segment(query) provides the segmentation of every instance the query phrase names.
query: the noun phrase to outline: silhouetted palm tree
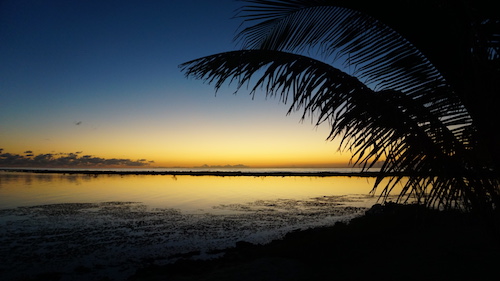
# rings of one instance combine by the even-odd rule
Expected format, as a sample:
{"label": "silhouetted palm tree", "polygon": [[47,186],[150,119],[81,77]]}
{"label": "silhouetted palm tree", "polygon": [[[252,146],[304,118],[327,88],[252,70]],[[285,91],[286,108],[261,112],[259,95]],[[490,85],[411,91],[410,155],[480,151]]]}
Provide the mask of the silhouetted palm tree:
{"label": "silhouetted palm tree", "polygon": [[[291,102],[290,111],[304,109],[303,118],[310,114],[320,122],[330,122],[332,130],[329,138],[341,137],[341,149],[351,150],[353,154],[352,163],[367,169],[379,161],[384,162],[373,190],[379,186],[383,178],[388,177],[389,181],[381,193],[384,200],[397,183],[404,185],[398,201],[416,198],[419,203],[442,208],[458,208],[480,211],[496,209],[500,201],[499,173],[500,143],[495,127],[499,119],[496,110],[500,96],[500,16],[487,1],[386,0],[381,1],[303,0],[243,0],[248,3],[237,14],[243,21],[243,27],[236,37],[242,45],[241,50],[217,54],[194,60],[181,65],[185,74],[214,84],[217,90],[225,83],[236,83],[237,91],[244,85],[250,85],[251,95],[262,89],[268,96],[278,96],[284,102]],[[349,75],[334,66],[341,64],[350,68]]]}

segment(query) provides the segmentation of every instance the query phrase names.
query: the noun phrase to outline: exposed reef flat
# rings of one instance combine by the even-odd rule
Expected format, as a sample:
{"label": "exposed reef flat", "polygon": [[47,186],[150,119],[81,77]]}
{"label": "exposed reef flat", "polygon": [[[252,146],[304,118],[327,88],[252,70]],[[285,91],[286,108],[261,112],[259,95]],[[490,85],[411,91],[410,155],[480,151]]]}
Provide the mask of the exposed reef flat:
{"label": "exposed reef flat", "polygon": [[261,200],[239,204],[230,204],[213,206],[214,213],[209,210],[197,213],[185,213],[173,208],[152,208],[139,202],[90,202],[51,204],[0,209],[0,255],[2,259],[0,266],[1,280],[58,280],[62,281],[111,280],[124,280],[140,268],[161,266],[182,259],[210,259],[224,254],[226,248],[232,248],[240,241],[250,244],[265,244],[295,230],[334,224],[338,221],[346,221],[362,214],[366,208],[350,206],[364,199],[350,196],[329,196],[298,200],[289,199]]}
{"label": "exposed reef flat", "polygon": [[182,259],[173,264],[162,266],[148,266],[138,270],[129,280],[133,281],[180,280],[214,281],[227,280],[241,281],[260,280],[285,280],[289,281],[308,280],[416,280],[490,280],[498,274],[498,268],[500,245],[498,241],[498,220],[486,224],[473,215],[457,212],[443,212],[414,205],[386,204],[388,205],[376,205],[363,216],[353,219],[348,223],[338,223],[332,226],[314,228],[289,233],[284,237],[262,245],[240,242],[233,248],[226,250],[223,257],[216,259],[203,261]]}

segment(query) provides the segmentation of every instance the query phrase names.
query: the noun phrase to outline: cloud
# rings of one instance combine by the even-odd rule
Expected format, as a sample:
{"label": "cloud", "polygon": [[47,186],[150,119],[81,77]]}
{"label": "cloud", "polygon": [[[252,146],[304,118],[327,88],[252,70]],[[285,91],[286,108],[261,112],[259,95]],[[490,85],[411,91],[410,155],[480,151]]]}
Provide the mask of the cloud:
{"label": "cloud", "polygon": [[[109,159],[88,155],[78,156],[83,152],[67,153],[51,153],[34,155],[31,151],[26,151],[25,153],[31,152],[27,155],[23,155],[8,153],[0,153],[0,167],[70,167],[74,168],[105,167],[143,167],[155,162],[144,159],[135,160],[127,159],[113,158]],[[2,148],[0,152],[4,152]]]}

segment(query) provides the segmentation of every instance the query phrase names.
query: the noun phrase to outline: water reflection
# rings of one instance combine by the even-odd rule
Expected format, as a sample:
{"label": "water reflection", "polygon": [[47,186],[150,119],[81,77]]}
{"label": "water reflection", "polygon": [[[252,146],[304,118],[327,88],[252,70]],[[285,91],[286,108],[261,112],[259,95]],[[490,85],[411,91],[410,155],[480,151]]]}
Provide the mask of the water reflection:
{"label": "water reflection", "polygon": [[151,207],[176,208],[185,211],[204,210],[223,204],[236,204],[261,200],[290,199],[304,199],[322,196],[368,194],[373,186],[373,179],[369,178],[347,177],[237,177],[146,175],[104,175],[66,174],[43,174],[12,172],[0,172],[0,208],[62,203],[93,203],[113,201],[140,202]]}
{"label": "water reflection", "polygon": [[[237,241],[264,243],[297,229],[324,226],[362,214],[377,199],[368,195],[374,179],[351,177],[228,177],[204,176],[121,175],[37,174],[10,172],[0,172],[0,254],[5,260],[0,266],[1,273],[17,280],[45,272],[66,272],[67,280],[104,280],[111,276],[119,276],[118,280],[124,280],[145,262],[157,264],[169,263],[179,257],[188,255],[198,259],[210,257],[220,249],[234,246]],[[89,272],[71,271],[75,268],[87,268]]]}
{"label": "water reflection", "polygon": [[69,183],[77,185],[89,181],[93,178],[95,178],[99,175],[90,175],[68,174],[54,174],[34,173],[16,172],[12,172],[0,171],[0,188],[5,187],[9,185],[22,185],[26,186],[43,184],[48,183],[61,183],[59,184]]}

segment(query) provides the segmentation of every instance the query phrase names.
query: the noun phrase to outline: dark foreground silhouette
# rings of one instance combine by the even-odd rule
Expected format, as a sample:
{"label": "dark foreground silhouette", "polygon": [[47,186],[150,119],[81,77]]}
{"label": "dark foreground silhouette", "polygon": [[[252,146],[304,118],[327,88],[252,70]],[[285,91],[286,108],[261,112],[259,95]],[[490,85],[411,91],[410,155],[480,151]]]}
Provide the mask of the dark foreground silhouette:
{"label": "dark foreground silhouette", "polygon": [[235,248],[226,249],[223,258],[206,261],[197,261],[182,259],[172,265],[147,267],[138,270],[129,280],[326,280],[477,280],[495,280],[498,276],[498,266],[500,259],[499,223],[498,219],[482,218],[472,215],[452,211],[442,212],[427,209],[414,205],[400,205],[389,203],[382,206],[377,204],[364,215],[346,224],[338,222],[335,226],[294,232],[266,245],[256,245],[240,241]]}

